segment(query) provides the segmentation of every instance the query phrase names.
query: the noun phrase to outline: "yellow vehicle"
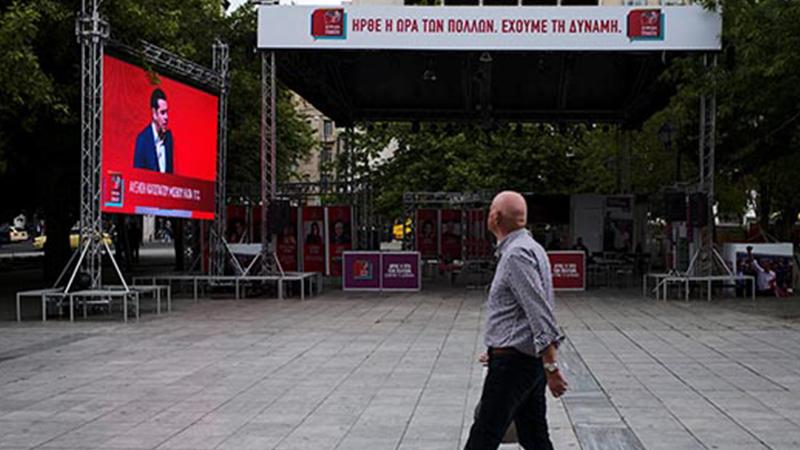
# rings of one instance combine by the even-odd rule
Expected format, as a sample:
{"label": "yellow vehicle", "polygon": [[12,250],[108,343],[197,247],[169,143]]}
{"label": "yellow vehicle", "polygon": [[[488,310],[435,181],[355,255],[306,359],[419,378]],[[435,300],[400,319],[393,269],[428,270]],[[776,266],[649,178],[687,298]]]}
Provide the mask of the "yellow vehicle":
{"label": "yellow vehicle", "polygon": [[402,223],[398,223],[394,225],[393,224],[393,229],[392,233],[395,240],[402,240],[404,235],[404,227]]}
{"label": "yellow vehicle", "polygon": [[[70,233],[70,249],[76,249],[80,242],[80,234],[78,229],[72,229]],[[47,240],[46,235],[35,237],[33,245],[35,249],[42,250],[45,245]],[[110,235],[104,232],[103,235],[103,241],[110,246],[112,245],[112,241]]]}
{"label": "yellow vehicle", "polygon": [[398,220],[395,223],[392,228],[392,235],[395,240],[402,240],[406,234],[410,234],[411,232],[412,218],[407,218],[404,224]]}
{"label": "yellow vehicle", "polygon": [[9,241],[13,243],[18,242],[23,242],[29,240],[29,235],[26,230],[17,228],[13,226],[9,228]]}

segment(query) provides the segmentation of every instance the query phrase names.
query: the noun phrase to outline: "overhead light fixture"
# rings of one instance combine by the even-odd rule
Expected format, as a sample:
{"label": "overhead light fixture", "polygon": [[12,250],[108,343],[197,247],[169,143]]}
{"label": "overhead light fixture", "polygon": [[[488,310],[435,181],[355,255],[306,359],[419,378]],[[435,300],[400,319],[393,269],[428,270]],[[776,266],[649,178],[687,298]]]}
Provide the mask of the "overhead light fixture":
{"label": "overhead light fixture", "polygon": [[480,57],[479,60],[481,63],[490,63],[492,62],[492,58],[489,52],[483,52]]}

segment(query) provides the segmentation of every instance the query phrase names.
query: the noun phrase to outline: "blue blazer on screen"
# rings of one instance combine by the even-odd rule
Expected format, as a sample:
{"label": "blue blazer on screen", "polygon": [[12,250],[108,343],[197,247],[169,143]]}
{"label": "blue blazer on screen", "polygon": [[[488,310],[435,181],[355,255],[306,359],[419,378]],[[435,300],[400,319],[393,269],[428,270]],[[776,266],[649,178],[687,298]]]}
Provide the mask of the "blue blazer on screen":
{"label": "blue blazer on screen", "polygon": [[[134,168],[156,171],[159,171],[158,159],[155,142],[153,134],[152,124],[148,124],[143,131],[138,134],[136,139],[134,159]],[[173,173],[173,141],[171,131],[168,130],[164,138],[165,156],[165,173]]]}

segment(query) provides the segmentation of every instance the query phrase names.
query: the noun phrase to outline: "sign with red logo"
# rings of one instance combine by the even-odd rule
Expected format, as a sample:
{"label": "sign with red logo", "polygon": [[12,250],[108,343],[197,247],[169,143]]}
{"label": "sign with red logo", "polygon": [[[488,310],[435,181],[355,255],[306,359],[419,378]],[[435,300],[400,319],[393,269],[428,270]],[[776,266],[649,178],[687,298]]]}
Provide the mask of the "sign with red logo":
{"label": "sign with red logo", "polygon": [[382,291],[387,292],[400,291],[421,291],[421,258],[419,252],[344,251],[342,255],[343,268],[342,272],[342,286],[344,291]]}
{"label": "sign with red logo", "polygon": [[317,9],[313,11],[311,19],[311,33],[313,37],[317,39],[324,38],[344,39],[346,36],[346,15],[343,8],[326,9]]}
{"label": "sign with red logo", "polygon": [[586,254],[582,251],[553,251],[548,253],[551,267],[553,286],[554,290],[578,290],[583,291],[586,287]]}
{"label": "sign with red logo", "polygon": [[663,32],[664,28],[663,23],[664,16],[660,9],[640,9],[628,11],[628,37],[632,40],[642,39],[663,40],[664,36]]}

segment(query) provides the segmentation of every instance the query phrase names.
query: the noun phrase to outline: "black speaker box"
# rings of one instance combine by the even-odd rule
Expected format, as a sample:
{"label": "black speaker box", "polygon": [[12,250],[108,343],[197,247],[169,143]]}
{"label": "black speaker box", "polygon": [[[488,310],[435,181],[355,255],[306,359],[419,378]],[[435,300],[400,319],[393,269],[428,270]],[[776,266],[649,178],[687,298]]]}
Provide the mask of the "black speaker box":
{"label": "black speaker box", "polygon": [[687,210],[686,205],[686,197],[684,193],[677,193],[671,192],[664,195],[665,214],[667,222],[677,222],[686,221],[686,214]]}
{"label": "black speaker box", "polygon": [[690,225],[697,227],[703,227],[708,225],[708,196],[704,193],[693,193],[689,195],[689,219]]}
{"label": "black speaker box", "polygon": [[290,225],[290,217],[291,211],[290,202],[287,200],[274,200],[269,205],[267,218],[268,220],[268,230],[270,234],[281,234],[284,228]]}

